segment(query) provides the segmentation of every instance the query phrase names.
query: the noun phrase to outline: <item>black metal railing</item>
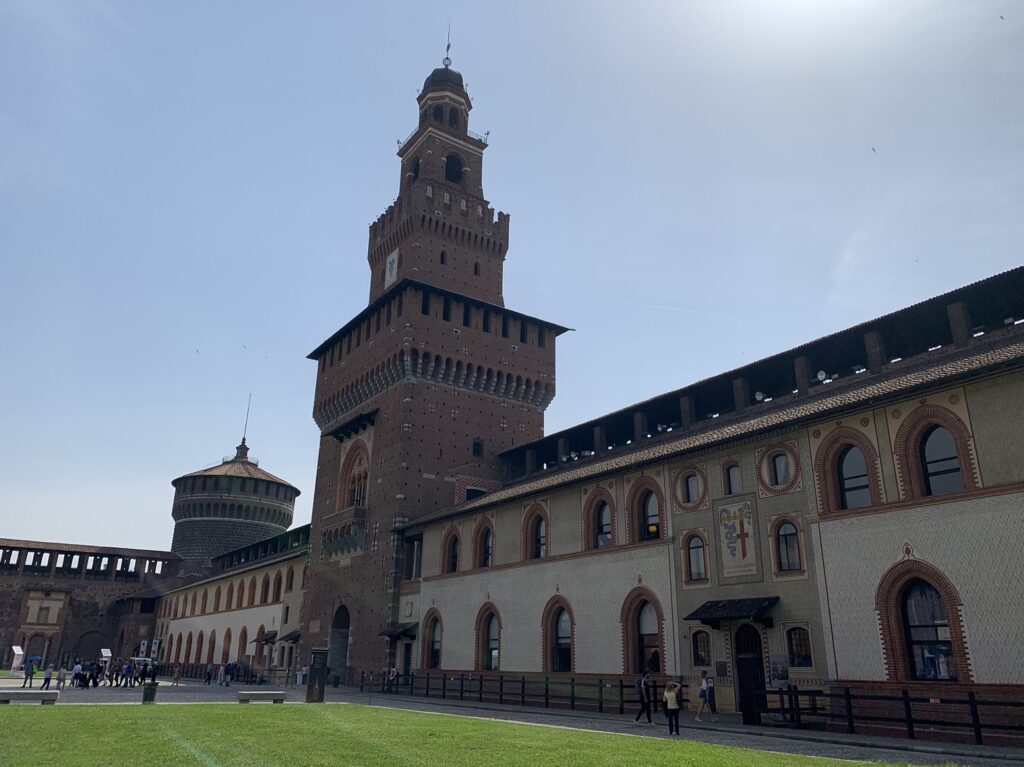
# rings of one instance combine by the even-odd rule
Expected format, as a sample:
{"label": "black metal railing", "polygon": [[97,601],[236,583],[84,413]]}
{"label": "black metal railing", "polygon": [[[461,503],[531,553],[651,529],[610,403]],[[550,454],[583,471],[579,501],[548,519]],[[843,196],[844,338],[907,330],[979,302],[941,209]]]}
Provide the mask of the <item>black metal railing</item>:
{"label": "black metal railing", "polygon": [[[623,714],[627,708],[634,709],[639,706],[639,693],[634,686],[634,678],[615,676],[604,678],[557,675],[521,675],[494,673],[445,672],[439,670],[401,674],[391,682],[386,674],[360,672],[359,691],[484,703],[491,703]],[[653,713],[660,709],[664,683],[652,678],[646,688]],[[685,709],[689,703],[684,684],[679,706]]]}
{"label": "black metal railing", "polygon": [[981,698],[974,692],[968,691],[964,697],[930,697],[911,694],[909,689],[901,689],[899,695],[853,692],[849,686],[835,692],[817,689],[801,689],[795,684],[787,688],[758,691],[759,713],[776,715],[779,720],[798,728],[822,723],[854,735],[859,729],[883,729],[901,731],[907,738],[917,739],[919,728],[929,727],[931,735],[961,736],[979,745],[984,744],[985,733],[1000,733],[1009,738],[1024,738],[1024,700],[1004,700]]}

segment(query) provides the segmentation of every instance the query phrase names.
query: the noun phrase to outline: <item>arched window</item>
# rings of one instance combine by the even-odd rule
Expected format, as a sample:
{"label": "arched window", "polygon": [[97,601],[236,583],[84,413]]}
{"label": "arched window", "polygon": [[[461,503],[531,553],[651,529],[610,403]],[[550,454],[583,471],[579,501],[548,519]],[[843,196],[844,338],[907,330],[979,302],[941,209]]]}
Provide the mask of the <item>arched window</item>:
{"label": "arched window", "polygon": [[498,671],[500,667],[499,663],[500,649],[500,625],[496,614],[490,612],[483,622],[483,630],[480,642],[482,653],[479,667],[483,670]]}
{"label": "arched window", "polygon": [[937,425],[926,431],[921,440],[920,449],[920,458],[924,479],[925,495],[939,495],[963,490],[964,486],[960,463],[955,443],[952,435],[945,427]]}
{"label": "arched window", "polygon": [[215,590],[214,595],[213,612],[220,612],[221,598],[221,587],[218,585]]}
{"label": "arched window", "polygon": [[733,495],[742,493],[742,480],[740,468],[738,464],[730,464],[725,468],[724,475],[725,495]]}
{"label": "arched window", "polygon": [[444,573],[457,573],[459,568],[460,541],[457,535],[452,533],[446,543],[444,549],[445,556],[444,561]]}
{"label": "arched window", "polygon": [[189,616],[194,616],[196,613],[196,608],[197,592],[192,592],[190,600]]}
{"label": "arched window", "polygon": [[689,538],[686,552],[687,574],[686,580],[689,582],[701,582],[707,580],[707,576],[705,554],[705,543],[702,537],[698,535],[694,535]]}
{"label": "arched window", "polygon": [[439,617],[434,617],[427,625],[427,630],[425,633],[426,651],[424,660],[427,668],[434,669],[441,667],[442,635],[442,625]]}
{"label": "arched window", "polygon": [[240,579],[237,586],[236,595],[236,608],[242,608],[243,604],[244,596],[245,589],[244,580]]}
{"label": "arched window", "polygon": [[229,610],[233,607],[234,595],[234,584],[229,582],[226,593],[225,605],[225,609]]}
{"label": "arched window", "polygon": [[955,680],[956,676],[950,627],[946,607],[938,591],[930,584],[922,580],[915,580],[910,582],[904,593],[902,604],[903,620],[911,674],[914,679],[925,680]]}
{"label": "arched window", "polygon": [[786,630],[786,639],[790,666],[797,668],[809,668],[813,666],[813,661],[811,653],[810,635],[807,629],[802,627],[793,627]]}
{"label": "arched window", "polygon": [[459,110],[452,107],[449,111],[449,118],[448,122],[449,126],[454,128],[458,128],[460,124],[460,119]]}
{"label": "arched window", "polygon": [[563,606],[555,612],[550,630],[552,639],[550,654],[551,672],[572,672],[572,622],[568,611]]}
{"label": "arched window", "polygon": [[614,544],[613,535],[613,517],[611,508],[608,503],[604,501],[600,501],[593,510],[593,539],[592,546],[596,549],[602,549],[610,547]]}
{"label": "arched window", "polygon": [[200,610],[200,614],[206,614],[208,610],[208,590],[204,589],[202,593],[201,603]]}
{"label": "arched window", "polygon": [[793,572],[802,570],[797,530],[794,524],[788,521],[784,521],[777,527],[776,538],[777,571],[782,572]]}
{"label": "arched window", "polygon": [[658,539],[661,532],[659,503],[656,494],[650,490],[645,490],[640,496],[638,503],[639,531],[639,540],[644,541]]}
{"label": "arched window", "polygon": [[853,509],[871,506],[871,498],[866,460],[863,451],[855,445],[849,445],[839,454],[837,466],[838,478],[839,501],[841,509]]}
{"label": "arched window", "polygon": [[360,439],[350,447],[342,464],[339,497],[339,508],[366,507],[368,480],[368,469],[369,465],[368,452],[364,443]]}
{"label": "arched window", "polygon": [[221,658],[221,664],[225,665],[230,662],[230,658],[232,635],[231,629],[229,626],[225,631],[223,642]]}
{"label": "arched window", "polygon": [[285,587],[285,592],[291,592],[294,587],[294,568],[289,565],[286,576]]}
{"label": "arched window", "polygon": [[191,663],[192,659],[193,637],[192,632],[189,632],[187,636],[186,641],[184,655],[184,663]]}
{"label": "arched window", "polygon": [[282,592],[282,577],[279,571],[275,576],[273,583],[273,601],[277,602],[281,600]]}
{"label": "arched window", "polygon": [[646,601],[637,613],[636,622],[636,627],[638,655],[636,672],[641,674],[644,670],[653,673],[659,673],[661,669],[661,664],[659,652],[659,623],[657,613],[653,605]]}
{"label": "arched window", "polygon": [[543,516],[537,515],[530,524],[529,543],[529,557],[534,559],[546,557],[547,549],[546,522]]}
{"label": "arched window", "polygon": [[202,664],[202,655],[204,647],[204,632],[200,631],[196,640],[195,651],[193,662],[196,664]]}
{"label": "arched window", "polygon": [[785,451],[780,451],[773,454],[769,459],[770,478],[771,486],[780,487],[787,485],[790,481],[791,476],[790,469],[790,464],[788,456]]}
{"label": "arched window", "polygon": [[701,500],[702,490],[699,476],[692,471],[685,474],[682,478],[682,488],[683,499],[685,504],[695,504]]}
{"label": "arched window", "polygon": [[692,632],[691,639],[692,667],[710,667],[712,664],[711,660],[710,637],[709,632],[702,630]]}
{"label": "arched window", "polygon": [[208,647],[206,661],[208,664],[214,662],[214,658],[216,646],[216,630],[212,630],[208,642]]}
{"label": "arched window", "polygon": [[270,590],[270,580],[268,574],[264,574],[261,582],[260,597],[260,604],[265,604],[269,602]]}
{"label": "arched window", "polygon": [[481,568],[487,568],[492,566],[493,562],[493,535],[489,526],[484,526],[478,535],[477,550],[477,566]]}
{"label": "arched window", "polygon": [[447,181],[457,184],[461,183],[463,179],[463,174],[464,164],[462,160],[457,154],[452,153],[447,156],[445,163],[445,177]]}
{"label": "arched window", "polygon": [[245,661],[248,652],[247,631],[247,627],[243,626],[240,631],[237,650],[236,661],[241,662]]}
{"label": "arched window", "polygon": [[247,607],[253,607],[256,603],[256,592],[257,586],[256,581],[254,577],[251,577],[249,583]]}
{"label": "arched window", "polygon": [[443,123],[444,115],[444,111],[442,105],[435,105],[432,110],[432,119],[436,122]]}

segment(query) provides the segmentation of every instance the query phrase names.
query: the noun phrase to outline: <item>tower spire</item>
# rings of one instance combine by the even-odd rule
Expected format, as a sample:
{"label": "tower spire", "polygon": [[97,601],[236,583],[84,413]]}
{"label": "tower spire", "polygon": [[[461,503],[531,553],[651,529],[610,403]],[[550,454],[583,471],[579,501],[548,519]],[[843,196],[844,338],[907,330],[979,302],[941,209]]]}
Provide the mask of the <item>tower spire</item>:
{"label": "tower spire", "polygon": [[448,25],[447,42],[445,56],[442,62],[445,68],[449,68],[451,66],[452,62],[449,55],[450,53],[451,43],[450,39],[451,33],[451,22],[449,18]]}
{"label": "tower spire", "polygon": [[243,430],[243,436],[241,442],[236,448],[236,454],[234,460],[248,460],[248,451],[249,449],[246,444],[247,427],[251,404],[251,391],[248,397],[246,415]]}

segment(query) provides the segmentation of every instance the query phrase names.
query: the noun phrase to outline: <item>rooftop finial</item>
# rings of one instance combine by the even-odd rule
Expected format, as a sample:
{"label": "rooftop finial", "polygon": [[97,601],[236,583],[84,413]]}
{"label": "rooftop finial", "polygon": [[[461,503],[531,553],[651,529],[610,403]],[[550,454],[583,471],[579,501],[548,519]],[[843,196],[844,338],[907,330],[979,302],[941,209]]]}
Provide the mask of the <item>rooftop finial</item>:
{"label": "rooftop finial", "polygon": [[451,25],[450,19],[449,18],[448,26],[448,30],[446,50],[446,54],[442,62],[445,68],[450,67],[452,61],[449,56],[451,45],[450,39]]}

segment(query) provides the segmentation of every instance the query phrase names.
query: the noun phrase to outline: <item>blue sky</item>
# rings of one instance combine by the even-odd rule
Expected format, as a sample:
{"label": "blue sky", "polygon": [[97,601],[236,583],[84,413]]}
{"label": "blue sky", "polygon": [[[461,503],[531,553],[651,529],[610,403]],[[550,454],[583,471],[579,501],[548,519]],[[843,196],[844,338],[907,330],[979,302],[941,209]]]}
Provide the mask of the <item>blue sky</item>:
{"label": "blue sky", "polygon": [[484,168],[485,192],[495,208],[511,212],[511,245],[506,263],[505,304],[577,329],[558,341],[558,394],[547,415],[553,431],[1020,264],[1024,210],[1024,8],[1012,1],[909,1],[374,3],[360,9],[339,3],[143,3],[4,0],[0,19],[0,536],[167,548],[172,534],[170,479],[228,456],[240,437],[248,393],[254,393],[248,441],[264,467],[301,488],[295,523],[309,521],[319,439],[311,415],[315,368],[304,356],[367,303],[366,228],[398,192],[396,142],[415,127],[417,89],[443,56],[448,17],[452,19],[452,57],[474,99],[471,129],[492,132]]}

